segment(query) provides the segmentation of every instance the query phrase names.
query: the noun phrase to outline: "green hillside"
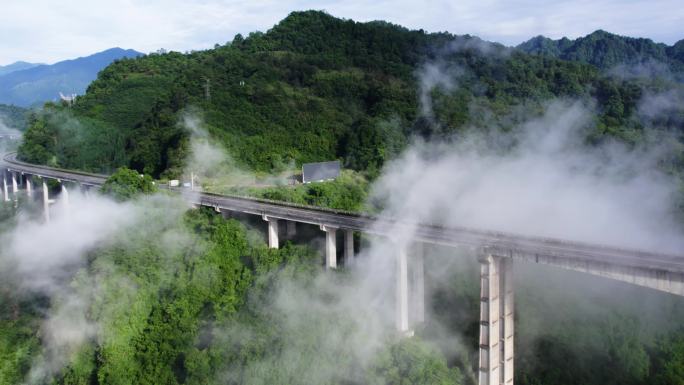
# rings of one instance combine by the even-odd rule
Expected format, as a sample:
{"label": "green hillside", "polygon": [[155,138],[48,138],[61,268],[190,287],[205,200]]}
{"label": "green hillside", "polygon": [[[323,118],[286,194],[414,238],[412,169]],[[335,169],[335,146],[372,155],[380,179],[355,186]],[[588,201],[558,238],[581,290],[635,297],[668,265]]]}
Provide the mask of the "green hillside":
{"label": "green hillside", "polygon": [[554,40],[541,36],[535,37],[521,44],[516,48],[528,53],[544,55],[557,58],[591,64],[602,69],[610,69],[618,65],[632,65],[640,63],[660,63],[665,64],[676,72],[684,72],[684,56],[681,51],[684,46],[684,39],[671,46],[660,43],[656,43],[649,39],[620,36],[602,30],[598,30],[588,35],[574,40],[565,38]]}
{"label": "green hillside", "polygon": [[[121,226],[105,241],[93,246],[80,265],[66,268],[47,293],[23,290],[24,271],[16,268],[6,248],[0,249],[4,269],[0,271],[0,385],[43,384],[236,385],[240,384],[365,385],[477,385],[479,330],[479,267],[474,259],[436,245],[427,246],[426,279],[435,290],[426,291],[430,317],[411,339],[394,333],[393,324],[381,322],[384,305],[366,304],[368,293],[353,270],[341,269],[322,273],[320,251],[311,246],[312,235],[303,230],[294,242],[287,241],[280,249],[269,249],[255,226],[232,219],[226,220],[212,209],[179,210],[180,203],[161,196],[148,199],[136,193],[152,186],[127,169],[110,178],[104,190],[118,198],[133,197],[129,202],[145,212],[129,226]],[[516,289],[516,383],[524,385],[584,384],[589,385],[679,385],[684,374],[684,330],[679,322],[684,316],[684,299],[625,284],[536,267],[520,263],[515,274],[522,274]],[[25,202],[29,210],[0,205],[0,231],[8,232],[23,214],[40,218],[40,209]],[[63,339],[50,338],[50,320],[60,322],[56,329],[69,331]],[[81,341],[76,338],[80,333],[94,335]]]}
{"label": "green hillside", "polygon": [[27,110],[17,106],[0,104],[0,124],[3,124],[9,128],[16,129],[22,131],[26,129],[28,111]]}
{"label": "green hillside", "polygon": [[[267,32],[235,37],[231,43],[210,50],[185,54],[173,52],[119,61],[104,69],[72,109],[48,104],[43,113],[34,117],[19,156],[28,161],[107,172],[124,165],[157,176],[177,176],[187,149],[187,132],[177,123],[188,110],[201,115],[214,139],[224,145],[237,161],[257,171],[268,171],[288,163],[342,159],[346,167],[373,172],[404,147],[410,136],[446,137],[469,125],[494,124],[484,110],[501,117],[521,106],[533,111],[551,97],[598,97],[600,114],[595,137],[610,134],[633,140],[639,131],[630,120],[641,91],[631,84],[603,78],[594,66],[517,52],[470,37],[414,31],[383,22],[360,23],[336,18],[320,11],[294,12]],[[423,64],[430,62],[442,63],[445,72],[458,73],[458,88],[437,87],[429,92],[434,104],[434,118],[420,114],[419,75]],[[508,118],[498,122],[505,129],[516,122]]]}

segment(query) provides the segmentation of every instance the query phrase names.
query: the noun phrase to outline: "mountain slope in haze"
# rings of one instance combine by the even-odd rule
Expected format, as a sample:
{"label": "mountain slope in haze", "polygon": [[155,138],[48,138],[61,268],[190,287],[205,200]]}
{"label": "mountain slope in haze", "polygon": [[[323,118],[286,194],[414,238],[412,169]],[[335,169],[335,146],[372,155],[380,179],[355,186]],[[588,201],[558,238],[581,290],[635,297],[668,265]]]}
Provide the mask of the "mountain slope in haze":
{"label": "mountain slope in haze", "polygon": [[29,69],[40,65],[42,64],[23,62],[25,61],[17,61],[17,62],[4,66],[0,66],[0,76],[8,74],[14,72]]}
{"label": "mountain slope in haze", "polygon": [[28,111],[20,107],[10,105],[6,105],[0,104],[0,129],[3,125],[11,129],[15,129],[20,131],[24,131],[26,127],[26,123]]}
{"label": "mountain slope in haze", "polygon": [[119,48],[113,48],[85,57],[63,61],[50,65],[40,65],[25,69],[11,72],[0,76],[0,103],[17,105],[25,107],[42,103],[48,101],[58,99],[60,91],[66,95],[75,94],[83,94],[88,86],[97,76],[98,72],[114,61],[123,58],[137,57],[143,54],[133,50],[126,50]]}
{"label": "mountain slope in haze", "polygon": [[598,30],[588,35],[574,40],[566,38],[555,40],[542,36],[535,37],[521,44],[517,48],[525,52],[533,54],[539,54],[571,61],[577,61],[590,64],[605,70],[610,69],[618,65],[632,65],[642,63],[654,62],[668,65],[675,72],[684,72],[684,39],[671,46],[661,43],[656,43],[649,39],[626,37],[614,34],[602,30]]}

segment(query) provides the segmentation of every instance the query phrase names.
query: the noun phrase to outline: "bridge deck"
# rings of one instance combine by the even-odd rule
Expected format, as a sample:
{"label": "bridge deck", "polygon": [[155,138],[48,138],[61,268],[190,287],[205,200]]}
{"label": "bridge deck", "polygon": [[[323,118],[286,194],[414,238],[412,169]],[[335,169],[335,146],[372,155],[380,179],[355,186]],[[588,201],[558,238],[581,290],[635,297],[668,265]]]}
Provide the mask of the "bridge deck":
{"label": "bridge deck", "polygon": [[[628,267],[680,274],[684,274],[684,256],[673,255],[562,240],[518,235],[492,231],[487,231],[462,227],[458,228],[406,222],[399,223],[389,218],[347,212],[239,196],[229,196],[180,190],[185,199],[192,203],[227,210],[267,216],[291,221],[336,227],[386,236],[390,236],[402,227],[408,227],[415,231],[417,240],[433,243],[454,246],[486,247],[501,256],[527,260],[550,259],[562,259],[581,263],[604,264],[608,266]],[[7,170],[95,186],[103,184],[108,176],[29,164],[16,159],[15,153],[5,155],[2,159]]]}

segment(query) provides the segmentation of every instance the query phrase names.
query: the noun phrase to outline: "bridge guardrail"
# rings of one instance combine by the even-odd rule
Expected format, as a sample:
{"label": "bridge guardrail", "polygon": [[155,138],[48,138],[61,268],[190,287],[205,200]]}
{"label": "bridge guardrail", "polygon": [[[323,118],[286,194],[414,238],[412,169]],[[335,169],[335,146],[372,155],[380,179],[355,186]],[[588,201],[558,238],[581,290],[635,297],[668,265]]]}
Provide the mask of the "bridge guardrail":
{"label": "bridge guardrail", "polygon": [[[452,237],[464,240],[464,244],[480,242],[482,246],[488,246],[494,248],[520,249],[532,252],[535,248],[541,252],[553,255],[564,251],[571,252],[576,257],[588,257],[600,255],[604,261],[608,258],[614,258],[626,260],[637,260],[663,263],[668,262],[677,263],[684,272],[684,256],[579,242],[553,238],[538,237],[462,227],[446,227],[432,223],[423,223],[403,221],[399,225],[412,226],[419,226],[422,234],[431,234],[435,240]],[[280,208],[288,208],[305,211],[311,214],[319,214],[337,217],[336,221],[341,223],[347,220],[354,220],[369,223],[383,223],[387,226],[394,226],[398,224],[397,220],[386,216],[332,209],[234,194],[220,194],[208,192],[192,191],[176,188],[166,187],[171,191],[183,193],[198,194],[200,198],[204,197],[209,198],[211,206],[221,205],[216,200],[227,199],[239,200],[251,204],[271,205]],[[12,165],[99,179],[103,183],[108,177],[107,175],[70,170],[27,163],[15,159],[16,153],[9,153],[2,157],[3,161]]]}

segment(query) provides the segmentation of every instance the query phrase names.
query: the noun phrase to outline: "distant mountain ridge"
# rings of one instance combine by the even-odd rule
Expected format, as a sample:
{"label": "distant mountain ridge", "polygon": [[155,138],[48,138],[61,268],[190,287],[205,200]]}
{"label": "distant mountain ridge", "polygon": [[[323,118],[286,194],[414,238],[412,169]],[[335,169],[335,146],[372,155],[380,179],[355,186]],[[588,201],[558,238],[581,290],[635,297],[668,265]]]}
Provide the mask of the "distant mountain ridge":
{"label": "distant mountain ridge", "polygon": [[0,76],[0,103],[17,105],[26,107],[57,99],[61,91],[64,95],[74,94],[83,94],[91,82],[96,79],[99,71],[118,59],[142,56],[143,54],[134,50],[127,50],[119,48],[113,48],[92,55],[75,59],[62,61],[51,65],[39,65],[24,69],[10,72]]}
{"label": "distant mountain ridge", "polygon": [[684,72],[684,39],[671,46],[661,43],[656,43],[649,39],[627,37],[614,34],[602,30],[598,30],[588,35],[573,40],[566,38],[555,40],[542,36],[537,36],[515,47],[527,53],[543,55],[570,61],[577,61],[590,64],[604,70],[610,69],[616,66],[626,64],[626,65],[650,62],[656,62],[666,64],[675,72]]}
{"label": "distant mountain ridge", "polygon": [[41,65],[43,64],[37,63],[31,63],[23,61],[18,61],[11,64],[4,66],[0,66],[0,76],[5,75],[10,73],[27,69]]}

